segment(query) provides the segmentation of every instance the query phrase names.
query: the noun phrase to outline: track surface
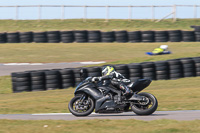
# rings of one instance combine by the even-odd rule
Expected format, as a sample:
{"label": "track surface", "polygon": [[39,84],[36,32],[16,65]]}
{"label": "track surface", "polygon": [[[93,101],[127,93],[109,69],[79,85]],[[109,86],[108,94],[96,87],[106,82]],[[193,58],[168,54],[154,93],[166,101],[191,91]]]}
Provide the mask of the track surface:
{"label": "track surface", "polygon": [[73,62],[69,63],[45,63],[47,64],[39,63],[31,63],[33,64],[27,63],[12,63],[4,64],[0,64],[0,76],[10,75],[13,72],[21,72],[30,70],[34,70],[51,69],[55,69],[72,68],[79,67],[87,65],[95,64],[106,63],[104,62]]}
{"label": "track surface", "polygon": [[38,114],[0,114],[0,119],[4,119],[23,120],[74,120],[93,119],[132,119],[143,120],[148,121],[160,119],[165,119],[184,120],[200,120],[200,110],[186,110],[182,111],[157,111],[153,114],[148,116],[139,116],[135,114],[132,112],[121,113],[115,114],[99,114],[93,113],[90,115],[86,117],[76,117],[74,116],[70,113],[56,113]]}

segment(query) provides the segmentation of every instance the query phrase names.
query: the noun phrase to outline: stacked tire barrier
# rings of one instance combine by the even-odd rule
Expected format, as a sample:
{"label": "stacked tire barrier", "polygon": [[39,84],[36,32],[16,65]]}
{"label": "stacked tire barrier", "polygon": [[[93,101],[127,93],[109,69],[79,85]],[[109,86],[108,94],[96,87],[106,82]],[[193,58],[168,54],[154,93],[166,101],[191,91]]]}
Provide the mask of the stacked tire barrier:
{"label": "stacked tire barrier", "polygon": [[99,31],[88,31],[88,42],[93,43],[101,42],[101,32]]}
{"label": "stacked tire barrier", "polygon": [[178,42],[182,41],[182,35],[180,30],[171,30],[173,31],[168,31],[169,41],[172,42]]}
{"label": "stacked tire barrier", "polygon": [[20,92],[27,91],[31,91],[31,84],[30,73],[26,72],[22,72],[18,73],[12,73],[12,78],[13,92]]}
{"label": "stacked tire barrier", "polygon": [[45,75],[44,71],[34,71],[36,72],[32,71],[34,72],[30,72],[31,86],[31,90],[34,91],[39,91],[46,90],[45,84],[46,80],[45,79]]}
{"label": "stacked tire barrier", "polygon": [[7,43],[19,43],[20,42],[19,37],[19,33],[18,32],[15,32],[11,33],[7,33],[6,35],[7,39]]}
{"label": "stacked tire barrier", "polygon": [[155,62],[155,67],[156,79],[159,80],[164,80],[169,79],[169,69],[168,62],[166,61],[159,61]]}
{"label": "stacked tire barrier", "polygon": [[46,32],[34,32],[33,35],[33,42],[38,43],[46,43],[47,41],[47,36]]}
{"label": "stacked tire barrier", "polygon": [[57,70],[45,71],[45,76],[46,82],[45,87],[46,85],[46,90],[50,90],[59,89],[61,88],[61,76],[59,70],[60,69],[55,69]]}
{"label": "stacked tire barrier", "polygon": [[140,63],[133,63],[128,65],[129,73],[129,78],[131,81],[135,81],[142,78],[142,67]]}
{"label": "stacked tire barrier", "polygon": [[195,57],[197,58],[193,58],[195,66],[196,76],[200,76],[200,57]]}
{"label": "stacked tire barrier", "polygon": [[195,65],[194,60],[193,60],[190,58],[184,58],[180,60],[182,64],[183,72],[183,77],[192,77],[196,76],[195,71]]}
{"label": "stacked tire barrier", "polygon": [[73,70],[71,69],[63,69],[59,71],[61,75],[61,88],[67,88],[75,86],[74,75]]}
{"label": "stacked tire barrier", "polygon": [[114,32],[110,31],[112,32],[101,32],[101,41],[106,43],[107,42],[114,42],[115,41],[115,37]]}
{"label": "stacked tire barrier", "polygon": [[127,31],[123,30],[119,31],[113,31],[103,32],[98,30],[92,31],[83,30],[67,31],[56,31],[34,32],[20,32],[4,33],[0,33],[0,43],[29,43],[33,42],[38,43],[70,43],[74,42],[81,43],[97,43],[101,42],[106,43],[111,42],[124,43],[129,42],[133,43],[140,42],[182,42],[180,41],[187,42],[192,42],[196,41],[199,42],[200,40],[200,29],[193,31],[183,31],[179,30],[161,31]]}
{"label": "stacked tire barrier", "polygon": [[134,43],[141,42],[141,32],[139,31],[131,31],[133,32],[128,32],[128,38],[129,42]]}
{"label": "stacked tire barrier", "polygon": [[154,42],[154,31],[142,31],[141,34],[142,38],[142,42]]}
{"label": "stacked tire barrier", "polygon": [[60,38],[62,43],[70,43],[74,42],[74,35],[72,31],[61,31],[60,34]]}
{"label": "stacked tire barrier", "polygon": [[[49,70],[29,71],[13,73],[11,74],[12,78],[12,86],[13,92],[32,91],[52,90],[57,89],[61,89],[78,86],[77,85],[82,81],[80,74],[80,70],[82,69],[84,73],[83,78],[84,79],[89,76],[92,77],[101,76],[101,67],[90,67],[86,68],[77,68],[55,69]],[[173,59],[165,61],[150,62],[136,63],[126,64],[112,65],[116,70],[118,72],[125,76],[125,77],[130,79],[132,81],[143,78],[149,78],[153,80],[161,80],[176,79],[186,77],[191,77],[200,76],[200,57],[195,57],[193,58],[187,58]]]}
{"label": "stacked tire barrier", "polygon": [[155,66],[154,62],[143,62],[142,64],[141,62],[142,68],[143,79],[144,78],[149,78],[153,80],[157,79],[154,77],[156,77],[155,70]]}
{"label": "stacked tire barrier", "polygon": [[31,32],[20,32],[19,36],[21,44],[22,43],[29,43],[33,42],[33,33]]}
{"label": "stacked tire barrier", "polygon": [[123,43],[128,42],[128,38],[127,31],[115,31],[115,41],[121,43]]}
{"label": "stacked tire barrier", "polygon": [[168,42],[168,32],[166,31],[156,31],[154,32],[155,42]]}
{"label": "stacked tire barrier", "polygon": [[169,68],[169,78],[171,79],[175,79],[182,78],[183,77],[183,73],[181,61],[178,59],[174,59],[172,60],[168,60]]}

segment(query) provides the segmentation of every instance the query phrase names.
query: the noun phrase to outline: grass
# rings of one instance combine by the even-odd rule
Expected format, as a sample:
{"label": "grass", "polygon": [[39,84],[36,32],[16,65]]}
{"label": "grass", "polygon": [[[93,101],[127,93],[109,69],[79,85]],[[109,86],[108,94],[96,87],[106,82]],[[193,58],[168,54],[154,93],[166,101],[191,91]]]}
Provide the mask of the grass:
{"label": "grass", "polygon": [[104,31],[119,30],[126,30],[130,31],[141,30],[173,30],[177,29],[182,30],[194,30],[189,26],[194,25],[199,25],[200,21],[199,19],[178,19],[175,23],[174,21],[173,23],[171,19],[164,20],[158,23],[153,22],[150,20],[131,20],[133,21],[115,19],[108,21],[110,22],[105,22],[105,20],[101,19],[94,19],[86,20],[88,21],[84,23],[82,19],[69,19],[64,21],[58,20],[39,20],[41,21],[35,20],[0,20],[0,31],[3,32],[24,31],[40,31],[61,30],[100,30]]}
{"label": "grass", "polygon": [[[200,56],[200,42],[185,42],[173,43],[167,42],[169,43],[93,43],[95,44],[89,43],[82,44],[80,43],[75,43],[65,44],[61,43],[43,44],[36,44],[32,43],[28,44],[20,44],[22,43],[14,44],[0,44],[0,63],[26,62],[30,63],[39,62],[43,63],[48,62],[65,62],[88,61],[102,61],[104,60],[115,64],[124,63],[140,62],[147,61],[153,61],[170,59],[174,58],[189,57]],[[155,48],[165,44],[169,46],[169,50],[171,50],[173,54],[168,55],[156,56],[149,56],[144,53],[151,51]]]}
{"label": "grass", "polygon": [[[0,87],[0,108],[1,106],[0,114],[9,114],[44,113],[64,113],[69,112],[67,107],[69,102],[73,96],[74,88],[58,90],[45,91],[35,92],[11,93],[10,85],[10,81],[9,77],[0,77],[0,84],[4,85]],[[171,110],[200,110],[200,105],[199,103],[200,99],[199,94],[200,96],[200,91],[199,83],[200,77],[194,77],[192,78],[186,78],[175,80],[153,81],[151,85],[146,89],[145,88],[144,92],[149,92],[153,94],[157,97],[159,104],[158,110],[164,111]]]}
{"label": "grass", "polygon": [[[188,121],[163,120],[146,121],[132,120],[85,120],[69,121],[53,120],[55,121],[47,120],[0,120],[0,132],[2,133],[6,132],[13,133],[39,133],[43,132],[54,133],[86,133],[90,132],[97,133],[111,133],[109,132],[118,133],[169,133],[173,132],[180,133],[186,133],[190,132],[195,133],[199,133],[200,129],[200,120]],[[141,128],[144,127],[146,128]]]}

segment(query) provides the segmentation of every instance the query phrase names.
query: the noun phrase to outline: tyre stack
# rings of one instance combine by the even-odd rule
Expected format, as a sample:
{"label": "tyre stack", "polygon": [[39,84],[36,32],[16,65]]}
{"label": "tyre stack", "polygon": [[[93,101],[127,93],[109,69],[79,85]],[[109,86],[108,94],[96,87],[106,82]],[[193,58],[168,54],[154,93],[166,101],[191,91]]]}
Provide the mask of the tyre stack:
{"label": "tyre stack", "polygon": [[74,75],[72,69],[63,69],[59,71],[61,75],[62,85],[61,89],[62,87],[63,89],[66,88],[74,87],[75,82],[74,81]]}
{"label": "tyre stack", "polygon": [[183,76],[182,65],[179,59],[171,59],[173,60],[169,60],[167,61],[169,65],[169,78],[172,79],[176,79],[184,77]]}
{"label": "tyre stack", "polygon": [[193,58],[195,65],[196,76],[200,76],[200,57],[195,57],[197,58]]}
{"label": "tyre stack", "polygon": [[156,62],[155,63],[156,77],[157,80],[165,80],[169,79],[169,69],[168,62],[166,61],[158,61]]}
{"label": "tyre stack", "polygon": [[74,32],[75,41],[78,43],[83,43],[88,42],[88,38],[87,40],[88,36],[87,38],[87,32],[88,31],[84,30],[77,31],[79,30],[75,31]]}
{"label": "tyre stack", "polygon": [[17,32],[11,32],[13,33],[9,33],[5,34],[7,35],[7,43],[19,43],[20,42],[19,37],[19,33]]}
{"label": "tyre stack", "polygon": [[155,42],[168,42],[168,35],[167,31],[156,31],[153,33],[155,33],[154,37],[155,35]]}
{"label": "tyre stack", "polygon": [[47,31],[47,39],[48,43],[59,43],[60,41],[60,32],[58,31]]}
{"label": "tyre stack", "polygon": [[194,32],[195,36],[195,40],[198,42],[200,42],[200,31],[196,31]]}
{"label": "tyre stack", "polygon": [[195,40],[195,38],[194,31],[182,31],[182,41],[187,42],[194,42]]}
{"label": "tyre stack", "polygon": [[137,63],[131,63],[133,64],[128,64],[129,74],[129,79],[134,82],[135,81],[142,78],[142,68],[141,64]]}
{"label": "tyre stack", "polygon": [[101,76],[101,68],[99,67],[91,67],[87,68],[87,76],[90,77],[97,77]]}
{"label": "tyre stack", "polygon": [[[87,74],[87,70],[84,68],[83,68],[77,68],[73,69],[74,76],[75,86],[77,86],[82,80],[83,79],[87,78],[88,77]],[[84,73],[83,77],[81,77],[80,72],[81,69],[82,69]]]}
{"label": "tyre stack", "polygon": [[115,70],[121,74],[126,78],[129,79],[129,71],[128,66],[123,64],[118,64],[120,65],[114,65]]}
{"label": "tyre stack", "polygon": [[61,88],[61,81],[60,83],[61,79],[60,74],[58,70],[52,70],[48,71],[45,71],[46,86],[46,90],[52,90],[56,89]]}
{"label": "tyre stack", "polygon": [[195,68],[195,64],[192,58],[184,58],[180,59],[180,60],[182,64],[183,70],[183,76],[186,77],[192,77],[196,76]]}
{"label": "tyre stack", "polygon": [[141,31],[142,41],[143,42],[154,42],[154,31]]}
{"label": "tyre stack", "polygon": [[178,42],[182,41],[182,35],[180,30],[171,30],[173,31],[168,31],[169,41],[172,42]]}
{"label": "tyre stack", "polygon": [[61,31],[60,34],[61,42],[66,43],[70,43],[74,42],[74,36],[73,31]]}
{"label": "tyre stack", "polygon": [[12,79],[14,82],[13,86],[13,90],[14,94],[16,92],[31,91],[31,86],[30,73],[24,72],[21,72],[17,73],[12,73],[11,76],[12,74]]}
{"label": "tyre stack", "polygon": [[31,43],[33,40],[33,33],[31,32],[20,32],[19,34],[20,42],[23,43]]}
{"label": "tyre stack", "polygon": [[0,43],[6,43],[7,41],[6,37],[6,33],[0,33]]}
{"label": "tyre stack", "polygon": [[119,43],[123,43],[128,42],[128,38],[127,31],[117,31],[113,32],[115,33],[115,41]]}
{"label": "tyre stack", "polygon": [[114,32],[112,31],[108,32],[101,32],[101,41],[104,42],[114,42],[115,40]]}
{"label": "tyre stack", "polygon": [[99,31],[88,31],[88,42],[94,43],[99,42],[101,42],[101,32]]}
{"label": "tyre stack", "polygon": [[17,73],[11,73],[12,89],[14,93],[15,92],[17,85],[16,86],[17,82]]}
{"label": "tyre stack", "polygon": [[140,42],[141,42],[141,32],[139,31],[131,31],[133,32],[128,32],[128,41],[133,43]]}
{"label": "tyre stack", "polygon": [[35,71],[30,73],[31,79],[31,90],[34,91],[42,91],[46,90],[45,83],[45,72],[43,71]]}
{"label": "tyre stack", "polygon": [[143,75],[144,80],[145,78],[148,79],[155,80],[156,79],[155,66],[154,62],[145,62],[141,63]]}
{"label": "tyre stack", "polygon": [[46,43],[47,41],[47,39],[46,32],[34,32],[33,35],[33,41],[36,43]]}

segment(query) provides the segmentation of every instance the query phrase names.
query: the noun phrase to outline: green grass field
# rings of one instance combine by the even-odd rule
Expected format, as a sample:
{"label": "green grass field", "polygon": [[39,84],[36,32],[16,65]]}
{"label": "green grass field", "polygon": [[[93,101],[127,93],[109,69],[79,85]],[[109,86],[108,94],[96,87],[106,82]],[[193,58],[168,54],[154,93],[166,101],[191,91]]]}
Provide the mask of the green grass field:
{"label": "green grass field", "polygon": [[[178,43],[171,42],[166,43],[83,43],[72,43],[66,44],[62,43],[42,44],[36,44],[32,43],[28,44],[20,44],[22,43],[14,44],[0,44],[0,63],[26,62],[28,63],[41,62],[66,62],[89,61],[105,61],[117,64],[122,63],[129,63],[136,62],[151,61],[164,60],[176,58],[187,57],[191,57],[200,56],[200,42],[176,42]],[[168,55],[154,56],[149,56],[144,53],[151,51],[155,48],[165,44],[169,46],[169,50],[171,50],[173,54]]]}
{"label": "green grass field", "polygon": [[3,32],[24,31],[40,31],[61,30],[100,30],[104,31],[119,30],[126,30],[130,31],[141,30],[173,30],[177,29],[182,30],[194,30],[189,26],[194,25],[199,25],[200,21],[199,19],[179,19],[175,22],[174,22],[170,19],[165,20],[158,23],[153,22],[150,20],[134,20],[130,21],[126,20],[110,20],[109,22],[105,22],[105,20],[101,19],[94,19],[86,20],[88,21],[84,23],[82,19],[70,19],[68,20],[63,20],[65,21],[57,20],[39,20],[41,21],[35,20],[17,20],[19,21],[13,20],[0,20],[0,31]]}
{"label": "green grass field", "polygon": [[190,133],[188,132],[195,133],[199,133],[200,129],[200,120],[190,121],[186,121],[164,120],[145,121],[133,120],[85,120],[69,121],[53,120],[55,121],[47,120],[33,120],[29,121],[25,120],[0,120],[0,132],[3,133],[47,133],[45,132],[52,133]]}

